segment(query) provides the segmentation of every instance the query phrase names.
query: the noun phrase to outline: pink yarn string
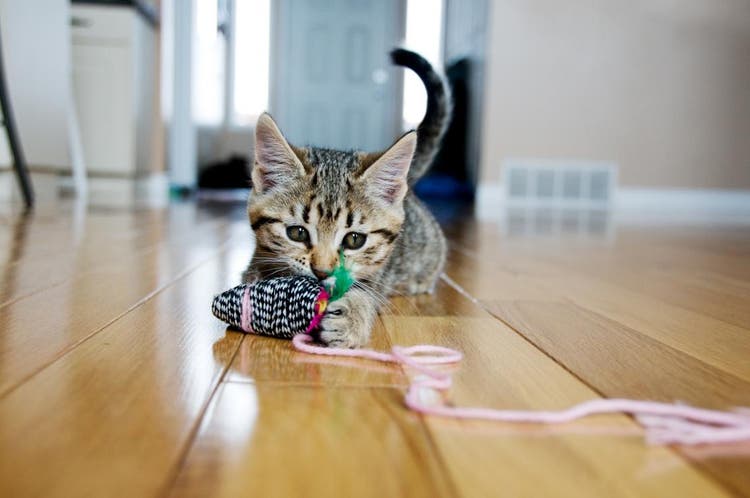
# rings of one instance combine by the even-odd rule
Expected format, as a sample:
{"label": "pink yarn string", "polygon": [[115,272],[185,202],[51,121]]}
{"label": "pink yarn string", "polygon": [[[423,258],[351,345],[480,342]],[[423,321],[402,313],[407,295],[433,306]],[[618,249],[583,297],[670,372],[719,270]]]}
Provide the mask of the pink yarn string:
{"label": "pink yarn string", "polygon": [[675,444],[690,445],[731,443],[750,440],[750,412],[748,408],[739,408],[734,411],[724,411],[699,408],[681,404],[625,399],[597,399],[586,401],[563,410],[555,411],[501,410],[496,409],[446,406],[440,393],[450,388],[452,380],[451,373],[434,368],[435,365],[457,364],[464,357],[461,353],[451,348],[429,345],[419,345],[407,347],[393,346],[391,353],[362,349],[331,348],[315,345],[310,335],[300,334],[292,338],[295,349],[309,354],[358,358],[402,365],[417,372],[406,393],[405,403],[408,408],[422,414],[453,418],[497,421],[513,423],[528,423],[559,424],[598,414],[630,414],[645,428],[647,442],[651,444]]}
{"label": "pink yarn string", "polygon": [[252,305],[250,297],[250,288],[249,286],[245,288],[243,295],[241,315],[241,328],[245,331],[249,332],[253,332],[252,325]]}

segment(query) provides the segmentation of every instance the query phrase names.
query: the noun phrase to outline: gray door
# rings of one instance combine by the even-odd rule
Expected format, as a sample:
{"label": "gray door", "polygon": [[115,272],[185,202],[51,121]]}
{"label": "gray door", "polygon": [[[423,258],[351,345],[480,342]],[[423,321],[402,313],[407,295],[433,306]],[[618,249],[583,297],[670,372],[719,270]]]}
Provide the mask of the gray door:
{"label": "gray door", "polygon": [[272,112],[286,136],[294,144],[374,151],[388,146],[400,132],[401,108],[401,77],[389,61],[388,52],[403,39],[404,0],[281,0],[276,3],[273,43],[272,82]]}

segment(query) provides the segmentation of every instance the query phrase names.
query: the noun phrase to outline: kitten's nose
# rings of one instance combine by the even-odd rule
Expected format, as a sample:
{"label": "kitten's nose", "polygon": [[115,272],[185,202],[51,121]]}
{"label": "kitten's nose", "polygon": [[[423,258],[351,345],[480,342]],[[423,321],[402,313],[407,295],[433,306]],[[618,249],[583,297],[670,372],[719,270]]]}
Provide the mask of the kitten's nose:
{"label": "kitten's nose", "polygon": [[319,268],[312,268],[312,270],[314,274],[319,280],[323,280],[329,276],[330,272],[331,271],[321,269]]}

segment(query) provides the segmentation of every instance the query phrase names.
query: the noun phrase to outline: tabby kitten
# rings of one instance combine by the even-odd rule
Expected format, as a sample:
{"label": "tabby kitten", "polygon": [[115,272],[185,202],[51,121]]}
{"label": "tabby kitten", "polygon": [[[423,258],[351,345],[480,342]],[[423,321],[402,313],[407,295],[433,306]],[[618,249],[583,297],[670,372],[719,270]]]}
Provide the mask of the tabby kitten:
{"label": "tabby kitten", "polygon": [[367,343],[374,319],[385,297],[393,292],[413,294],[432,292],[445,261],[446,243],[438,223],[409,189],[428,168],[436,153],[450,115],[450,98],[444,81],[420,55],[398,48],[391,53],[393,63],[413,69],[425,84],[428,95],[427,112],[417,131],[406,133],[384,152],[372,153],[333,150],[314,147],[296,147],[288,143],[269,114],[260,116],[256,127],[255,160],[252,172],[252,191],[248,204],[248,214],[256,239],[256,250],[244,276],[245,282],[281,275],[311,275],[323,280],[338,263],[341,250],[356,283],[344,297],[330,304],[321,323],[319,339],[326,344],[339,347],[357,347]]}

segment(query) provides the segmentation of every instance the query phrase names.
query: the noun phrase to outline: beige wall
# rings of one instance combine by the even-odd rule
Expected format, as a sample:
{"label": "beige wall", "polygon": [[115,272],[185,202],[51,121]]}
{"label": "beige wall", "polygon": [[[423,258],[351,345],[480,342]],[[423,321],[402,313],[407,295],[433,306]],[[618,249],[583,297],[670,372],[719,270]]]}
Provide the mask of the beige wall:
{"label": "beige wall", "polygon": [[483,182],[499,181],[501,160],[511,157],[612,160],[620,165],[620,184],[629,186],[707,188],[750,188],[750,3],[746,0],[577,0],[571,3],[554,0],[496,0],[492,3],[487,65],[487,81],[481,168]]}

